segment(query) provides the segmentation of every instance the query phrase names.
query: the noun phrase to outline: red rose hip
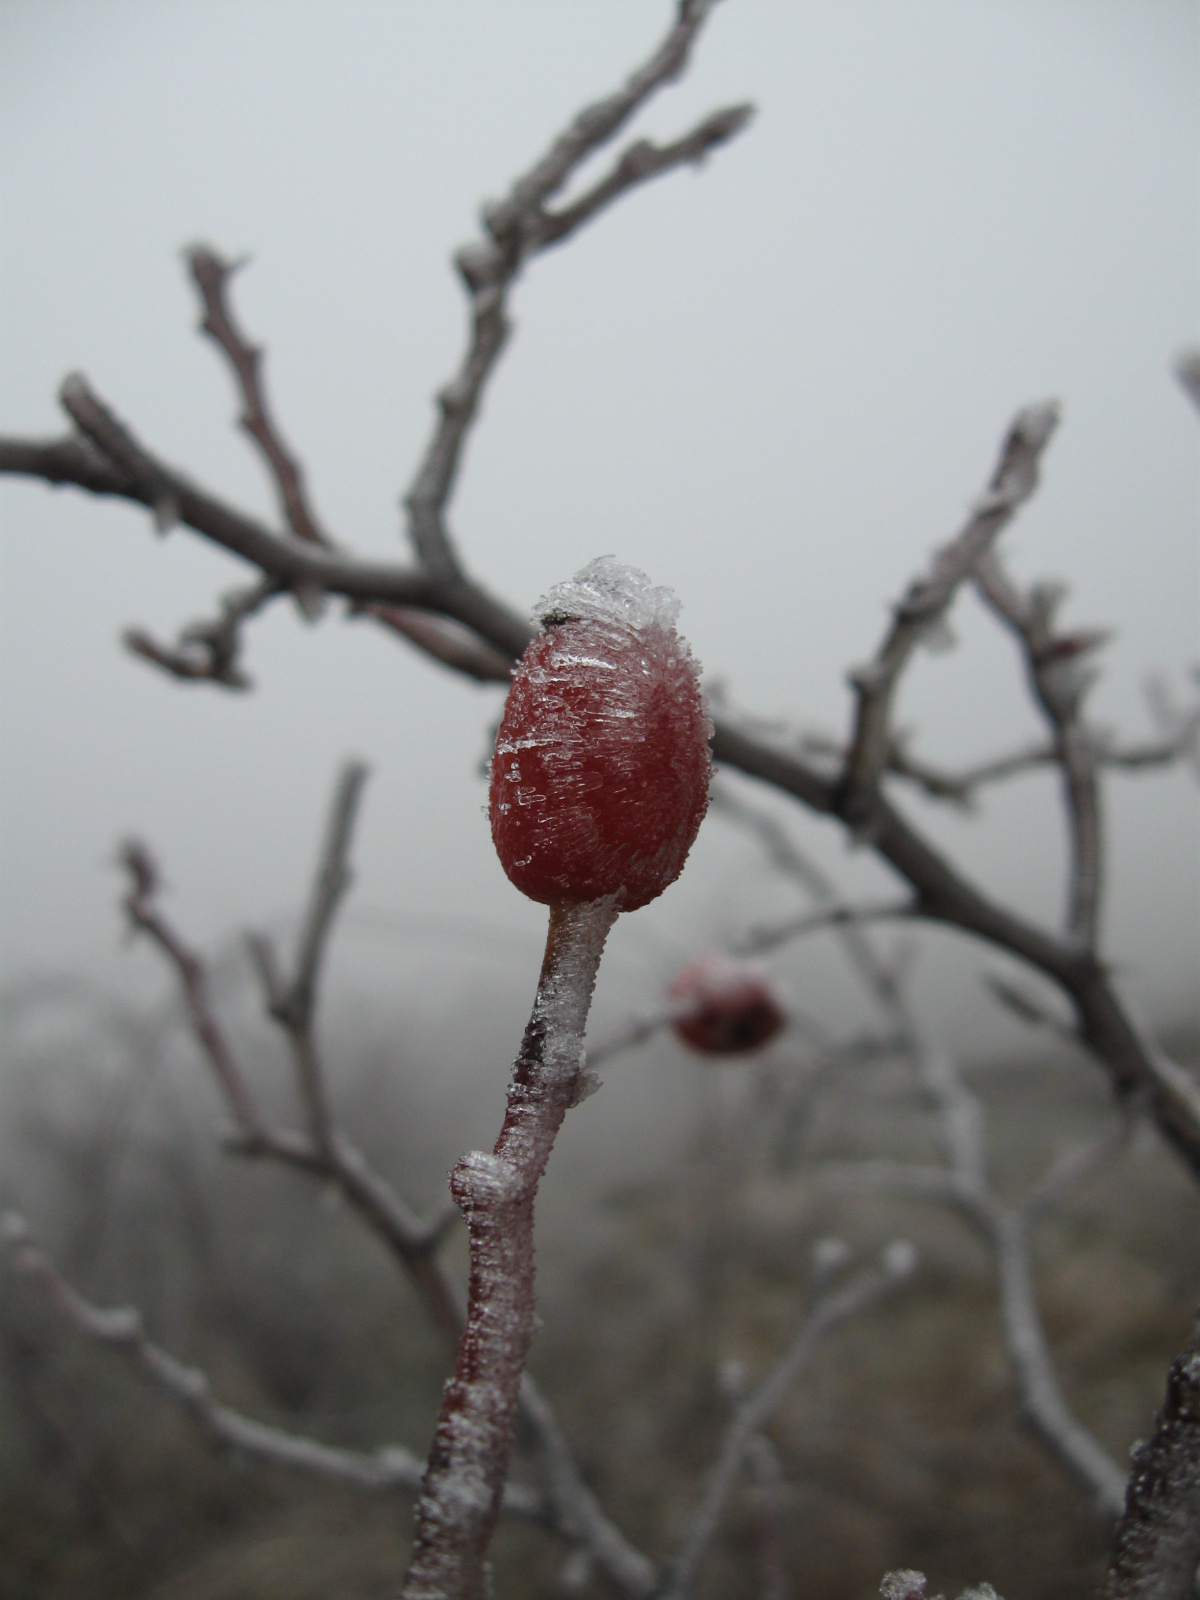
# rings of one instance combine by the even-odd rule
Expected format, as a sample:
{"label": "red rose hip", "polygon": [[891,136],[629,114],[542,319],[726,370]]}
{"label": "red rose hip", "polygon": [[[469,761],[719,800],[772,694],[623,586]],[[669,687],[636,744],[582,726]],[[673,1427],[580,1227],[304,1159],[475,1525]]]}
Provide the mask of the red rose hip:
{"label": "red rose hip", "polygon": [[707,807],[711,728],[702,703],[697,663],[673,626],[678,606],[670,591],[653,587],[643,574],[603,557],[546,596],[536,611],[544,630],[531,642],[515,672],[492,760],[489,809],[493,840],[506,874],[523,893],[541,903],[577,903],[617,895],[620,910],[634,910],[658,896],[679,874]]}
{"label": "red rose hip", "polygon": [[784,1027],[785,1015],[768,973],[756,963],[721,955],[708,955],[693,962],[677,975],[668,988],[668,996],[688,1008],[671,1024],[678,1037],[691,1048],[708,1055],[744,1054],[765,1046]]}

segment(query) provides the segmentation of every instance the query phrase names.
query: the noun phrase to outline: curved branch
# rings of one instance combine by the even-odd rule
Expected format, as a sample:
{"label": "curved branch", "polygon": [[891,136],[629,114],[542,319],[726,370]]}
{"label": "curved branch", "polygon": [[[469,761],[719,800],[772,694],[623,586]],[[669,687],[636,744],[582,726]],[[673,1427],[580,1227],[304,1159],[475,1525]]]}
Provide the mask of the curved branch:
{"label": "curved branch", "polygon": [[766,1426],[796,1381],[819,1342],[831,1330],[868,1307],[912,1275],[916,1265],[916,1251],[905,1241],[896,1241],[883,1252],[880,1265],[863,1272],[842,1288],[825,1295],[802,1323],[789,1348],[750,1397],[737,1408],[703,1492],[678,1549],[661,1592],[661,1600],[685,1600],[693,1593],[702,1560],[711,1542],[753,1439]]}
{"label": "curved branch", "polygon": [[[146,1337],[142,1316],[134,1307],[99,1308],[84,1299],[61,1275],[45,1255],[34,1247],[30,1231],[23,1219],[10,1213],[3,1219],[3,1233],[18,1271],[39,1285],[56,1310],[83,1336],[116,1350],[191,1414],[202,1430],[219,1443],[255,1459],[372,1492],[419,1492],[424,1465],[405,1446],[391,1445],[366,1453],[331,1446],[258,1421],[215,1401],[209,1378],[199,1369],[184,1365]],[[501,1514],[545,1523],[546,1507],[541,1495],[520,1485],[508,1486]]]}
{"label": "curved branch", "polygon": [[862,823],[868,823],[870,802],[888,758],[890,706],[899,677],[918,644],[943,619],[957,591],[1037,486],[1040,457],[1058,423],[1058,406],[1051,402],[1024,408],[1012,422],[988,487],[963,530],[936,554],[928,576],[913,580],[894,610],[893,624],[872,661],[849,675],[857,697],[856,721],[841,780],[842,789],[853,798]]}

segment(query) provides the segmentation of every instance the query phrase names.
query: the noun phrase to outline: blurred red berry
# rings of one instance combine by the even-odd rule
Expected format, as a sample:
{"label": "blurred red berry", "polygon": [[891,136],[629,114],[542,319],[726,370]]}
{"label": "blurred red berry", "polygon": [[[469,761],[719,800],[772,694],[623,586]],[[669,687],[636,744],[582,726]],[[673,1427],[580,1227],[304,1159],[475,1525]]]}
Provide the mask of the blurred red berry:
{"label": "blurred red berry", "polygon": [[766,1045],[783,1028],[786,1018],[769,976],[758,964],[721,955],[704,956],[683,969],[670,984],[667,992],[670,999],[692,1004],[671,1024],[679,1039],[703,1054],[722,1055],[748,1053]]}
{"label": "blurred red berry", "polygon": [[711,727],[703,707],[697,664],[673,625],[677,604],[667,590],[653,588],[643,575],[604,557],[552,592],[539,608],[544,631],[531,642],[514,674],[491,765],[490,820],[496,851],[511,882],[540,903],[588,901],[619,893],[621,910],[634,910],[658,896],[679,874],[707,807]]}

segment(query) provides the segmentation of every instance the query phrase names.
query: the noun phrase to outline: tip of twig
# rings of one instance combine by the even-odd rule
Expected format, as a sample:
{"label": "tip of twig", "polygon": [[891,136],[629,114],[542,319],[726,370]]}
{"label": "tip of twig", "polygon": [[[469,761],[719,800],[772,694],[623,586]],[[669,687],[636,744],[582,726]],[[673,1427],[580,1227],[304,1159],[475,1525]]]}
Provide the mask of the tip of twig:
{"label": "tip of twig", "polygon": [[160,882],[159,868],[147,846],[134,838],[123,842],[119,848],[117,856],[118,865],[130,874],[132,894],[140,901],[149,898],[157,892]]}
{"label": "tip of twig", "polygon": [[72,404],[88,398],[91,392],[89,384],[85,374],[78,370],[73,370],[64,377],[59,387],[58,396],[60,403],[69,410]]}
{"label": "tip of twig", "polygon": [[709,121],[708,125],[715,138],[724,139],[732,138],[746,127],[757,114],[757,107],[750,101],[717,111]]}
{"label": "tip of twig", "polygon": [[1030,447],[1038,451],[1044,446],[1060,422],[1062,410],[1061,403],[1054,398],[1022,408],[1014,420],[1011,432],[1018,435]]}

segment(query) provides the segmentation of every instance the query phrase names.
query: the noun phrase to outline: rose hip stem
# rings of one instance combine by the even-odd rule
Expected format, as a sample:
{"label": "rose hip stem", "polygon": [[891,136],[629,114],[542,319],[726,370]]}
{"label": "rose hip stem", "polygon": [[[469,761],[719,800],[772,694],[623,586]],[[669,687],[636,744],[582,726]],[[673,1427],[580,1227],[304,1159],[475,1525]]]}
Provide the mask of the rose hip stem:
{"label": "rose hip stem", "polygon": [[488,1590],[483,1559],[497,1516],[508,1465],[520,1379],[535,1329],[533,1224],[537,1188],[567,1110],[587,1092],[583,1037],[602,951],[617,914],[617,895],[589,902],[551,904],[546,948],[533,1007],[511,1078],[504,1122],[492,1153],[468,1152],[451,1175],[451,1193],[464,1215],[471,1250],[467,1318],[454,1374],[446,1385],[417,1513],[416,1543],[401,1600],[484,1600]]}

